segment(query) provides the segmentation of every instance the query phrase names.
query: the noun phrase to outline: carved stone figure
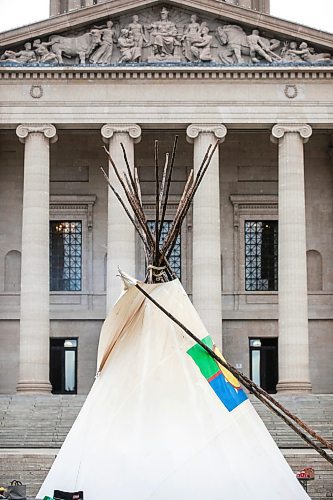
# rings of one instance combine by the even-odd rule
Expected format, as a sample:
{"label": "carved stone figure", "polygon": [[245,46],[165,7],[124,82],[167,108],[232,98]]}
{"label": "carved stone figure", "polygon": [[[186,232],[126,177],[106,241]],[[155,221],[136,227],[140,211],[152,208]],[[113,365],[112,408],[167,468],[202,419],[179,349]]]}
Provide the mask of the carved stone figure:
{"label": "carved stone figure", "polygon": [[302,58],[297,53],[297,51],[298,47],[296,42],[294,41],[293,41],[289,43],[285,42],[284,46],[281,52],[281,57],[284,63],[285,62],[291,62],[293,63],[302,61]]}
{"label": "carved stone figure", "polygon": [[327,53],[322,53],[316,54],[314,48],[310,48],[306,42],[302,42],[299,47],[299,50],[294,50],[293,52],[297,55],[298,55],[305,61],[311,63],[324,62],[331,61],[331,54]]}
{"label": "carved stone figure", "polygon": [[94,64],[110,64],[112,56],[113,50],[113,46],[115,39],[115,31],[113,27],[113,21],[108,21],[106,27],[95,29],[100,33],[101,37],[100,42],[99,41],[100,46],[92,55],[90,58],[90,62]]}
{"label": "carved stone figure", "polygon": [[262,37],[260,37],[263,49],[271,56],[272,60],[281,61],[281,56],[275,53],[274,50],[276,50],[280,48],[281,44],[280,40],[274,39],[269,39]]}
{"label": "carved stone figure", "polygon": [[[135,60],[139,61],[141,60],[142,52],[142,48],[144,44],[148,45],[148,41],[145,35],[142,24],[139,23],[139,18],[136,14],[132,17],[132,21],[128,26],[129,36],[131,36],[132,37],[136,48],[137,48]],[[119,43],[119,38],[118,41]]]}
{"label": "carved stone figure", "polygon": [[53,35],[49,38],[52,48],[53,53],[55,54],[59,62],[59,64],[63,64],[63,54],[68,57],[74,57],[79,56],[80,64],[85,64],[87,59],[91,54],[94,49],[100,41],[101,37],[99,30],[91,30],[90,32],[80,36],[76,37],[66,37],[58,35]]}
{"label": "carved stone figure", "polygon": [[183,53],[185,58],[190,62],[193,58],[193,53],[191,49],[194,42],[200,42],[200,25],[197,21],[197,15],[193,14],[190,18],[190,23],[185,27],[183,35],[180,42],[183,42]]}
{"label": "carved stone figure", "polygon": [[177,34],[177,30],[175,24],[168,19],[169,12],[166,8],[162,8],[160,15],[160,20],[156,22],[151,24],[147,29],[152,29],[151,38],[151,43],[153,47],[153,52],[155,56],[157,55],[162,58],[169,56],[174,54],[175,46],[180,44],[176,39]]}
{"label": "carved stone figure", "polygon": [[234,25],[225,25],[223,26],[218,26],[216,31],[216,35],[218,39],[222,46],[225,46],[223,51],[219,53],[220,60],[227,64],[234,64],[234,57],[237,63],[243,64],[244,62],[242,55],[249,55],[249,47],[246,34],[244,30],[240,26]]}
{"label": "carved stone figure", "polygon": [[10,62],[17,62],[16,59],[16,52],[15,52],[11,50],[7,50],[1,55],[0,60],[0,61],[5,62],[3,61]]}
{"label": "carved stone figure", "polygon": [[118,45],[120,50],[121,56],[118,62],[124,62],[137,61],[140,59],[142,50],[141,47],[137,47],[134,38],[130,33],[128,29],[121,29],[121,35],[118,40]]}
{"label": "carved stone figure", "polygon": [[213,59],[211,52],[211,45],[213,37],[209,33],[209,29],[206,22],[202,22],[200,29],[201,36],[200,34],[199,40],[192,43],[191,50],[193,54],[195,59],[200,60],[204,62],[212,61]]}
{"label": "carved stone figure", "polygon": [[257,56],[258,55],[265,59],[269,62],[273,62],[273,60],[269,52],[262,41],[259,35],[259,31],[257,30],[253,30],[251,35],[247,35],[247,40],[249,45],[250,53],[250,57],[252,61],[252,62],[256,63],[260,62],[260,61]]}
{"label": "carved stone figure", "polygon": [[[145,9],[140,16],[134,14],[129,19],[127,14],[121,14],[119,22],[114,24],[110,19],[105,25],[86,28],[86,33],[79,36],[71,36],[51,35],[48,41],[35,40],[33,44],[27,42],[21,51],[6,49],[0,57],[0,65],[37,63],[41,64],[77,64],[78,60],[80,64],[110,64],[118,59],[120,63],[145,61],[154,63],[158,62],[215,61],[220,60],[221,64],[247,64],[264,62],[271,63],[301,63],[314,64],[327,63],[333,66],[333,58],[331,53],[319,53],[305,42],[284,41],[274,38],[265,38],[255,29],[250,33],[238,25],[227,24],[211,19],[208,26],[206,20],[200,23],[197,14],[188,15],[184,9],[173,8],[172,17],[164,6],[158,13],[153,8]],[[114,54],[114,47],[116,43],[120,53]],[[216,48],[216,39],[220,43]]]}
{"label": "carved stone figure", "polygon": [[0,60],[9,62],[18,63],[24,64],[37,61],[36,55],[34,50],[32,50],[32,47],[30,42],[26,42],[24,46],[24,50],[18,51],[20,52],[16,52],[9,50],[5,51],[3,55],[1,56]]}
{"label": "carved stone figure", "polygon": [[43,63],[51,63],[57,64],[59,61],[57,55],[52,52],[49,51],[48,47],[52,46],[52,42],[41,42],[41,40],[40,39],[36,39],[33,44],[34,49],[38,59],[38,62]]}
{"label": "carved stone figure", "polygon": [[221,61],[228,64],[233,64],[235,61],[241,64],[245,62],[243,56],[250,56],[251,62],[260,62],[257,56],[259,55],[270,62],[282,60],[280,56],[274,52],[279,48],[281,44],[280,40],[274,39],[270,40],[260,36],[258,30],[253,30],[252,34],[247,36],[244,30],[240,26],[234,25],[226,25],[217,27],[216,34],[217,38],[223,47],[223,49],[219,54]]}

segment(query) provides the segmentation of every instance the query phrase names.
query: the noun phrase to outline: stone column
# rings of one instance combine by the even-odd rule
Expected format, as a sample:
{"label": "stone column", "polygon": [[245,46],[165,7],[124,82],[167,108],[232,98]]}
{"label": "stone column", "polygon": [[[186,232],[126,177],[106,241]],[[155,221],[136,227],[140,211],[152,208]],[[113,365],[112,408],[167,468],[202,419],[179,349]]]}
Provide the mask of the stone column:
{"label": "stone column", "polygon": [[71,11],[76,10],[81,8],[81,0],[68,0],[68,11]]}
{"label": "stone column", "polygon": [[25,143],[24,160],[23,216],[22,227],[22,253],[21,286],[20,342],[19,379],[17,387],[17,392],[34,393],[50,392],[51,388],[49,381],[49,166],[50,162],[49,153],[49,144],[57,140],[55,127],[50,124],[29,124],[18,126],[16,132],[21,142]]}
{"label": "stone column", "polygon": [[251,9],[252,7],[252,0],[239,0],[239,4],[237,4],[241,7]]}
{"label": "stone column", "polygon": [[85,0],[85,5],[86,7],[91,6],[93,6],[94,5],[93,0]]}
{"label": "stone column", "polygon": [[[220,208],[219,159],[219,149],[217,148],[202,182],[194,198],[193,207],[193,282],[192,289],[194,305],[209,332],[221,347],[222,339],[222,307],[221,258]],[[209,145],[214,145],[217,139],[224,140],[227,130],[223,124],[194,124],[187,127],[187,136],[189,141],[194,143],[194,171],[197,172]]]}
{"label": "stone column", "polygon": [[50,14],[51,18],[53,16],[59,15],[61,13],[60,10],[60,0],[52,0],[50,4]]}
{"label": "stone column", "polygon": [[278,392],[309,392],[311,388],[309,369],[308,303],[307,288],[306,235],[304,169],[304,156],[303,145],[312,136],[312,130],[310,126],[305,124],[278,124],[272,128],[272,140],[278,143],[279,187],[279,332],[279,375]]}
{"label": "stone column", "polygon": [[[135,230],[131,222],[119,202],[109,188],[108,193],[108,223],[107,246],[107,313],[110,311],[120,294],[121,287],[119,278],[117,277],[118,267],[125,272],[133,276],[135,275]],[[134,144],[140,141],[141,133],[141,128],[135,124],[107,124],[102,127],[101,132],[103,139],[108,145],[109,150],[114,161],[120,172],[124,172],[126,168],[121,147],[121,143],[123,143],[131,169],[134,165]],[[123,191],[111,165],[109,168],[109,178],[116,189],[124,199]]]}

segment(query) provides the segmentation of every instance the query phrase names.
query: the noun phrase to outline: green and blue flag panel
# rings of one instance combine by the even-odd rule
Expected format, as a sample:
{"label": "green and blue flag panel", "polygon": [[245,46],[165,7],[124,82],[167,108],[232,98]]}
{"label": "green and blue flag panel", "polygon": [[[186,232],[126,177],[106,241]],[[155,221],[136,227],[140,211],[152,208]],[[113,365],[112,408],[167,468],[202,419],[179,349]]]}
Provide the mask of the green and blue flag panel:
{"label": "green and blue flag panel", "polygon": [[[198,344],[197,344],[190,348],[187,352],[192,359],[196,363],[202,374],[206,379],[218,397],[229,411],[232,411],[247,399],[247,397],[242,388],[238,380],[225,368],[209,355],[207,351]],[[223,359],[223,357],[214,344],[211,337],[207,336],[201,341],[210,348]]]}

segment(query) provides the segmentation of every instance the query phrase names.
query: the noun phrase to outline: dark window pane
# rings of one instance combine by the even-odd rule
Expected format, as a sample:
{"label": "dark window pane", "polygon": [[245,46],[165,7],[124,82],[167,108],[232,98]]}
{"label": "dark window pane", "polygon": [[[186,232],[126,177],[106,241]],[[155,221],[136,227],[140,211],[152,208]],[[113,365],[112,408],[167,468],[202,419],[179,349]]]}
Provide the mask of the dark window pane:
{"label": "dark window pane", "polygon": [[[181,238],[180,234],[179,234],[173,247],[170,255],[168,260],[171,268],[178,278],[181,279]],[[164,242],[167,236],[172,224],[172,220],[165,220],[162,228],[160,240],[160,246]],[[150,220],[148,223],[150,229],[154,234],[155,228],[155,221]]]}
{"label": "dark window pane", "polygon": [[52,338],[50,341],[50,380],[52,387],[52,393],[57,394],[75,394],[77,391],[77,351],[78,339],[56,339]]}
{"label": "dark window pane", "polygon": [[50,221],[50,291],[80,291],[82,288],[82,221]]}
{"label": "dark window pane", "polygon": [[278,225],[277,221],[245,221],[245,287],[246,291],[278,291]]}
{"label": "dark window pane", "polygon": [[278,380],[278,338],[261,338],[259,339],[250,339],[250,376],[253,381],[269,393],[275,393]]}
{"label": "dark window pane", "polygon": [[62,367],[63,361],[63,347],[56,345],[51,338],[50,362],[50,380],[52,387],[52,393],[62,393],[62,385],[63,385],[62,381],[63,373]]}

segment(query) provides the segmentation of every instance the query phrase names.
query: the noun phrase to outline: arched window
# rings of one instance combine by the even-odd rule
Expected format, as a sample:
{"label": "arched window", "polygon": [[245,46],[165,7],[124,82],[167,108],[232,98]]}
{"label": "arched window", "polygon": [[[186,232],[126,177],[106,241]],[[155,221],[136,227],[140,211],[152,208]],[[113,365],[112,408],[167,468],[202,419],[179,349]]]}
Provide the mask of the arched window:
{"label": "arched window", "polygon": [[16,250],[11,250],[6,254],[5,259],[5,264],[4,287],[4,292],[20,292],[21,276],[21,253]]}
{"label": "arched window", "polygon": [[319,251],[313,250],[309,250],[307,253],[307,268],[308,290],[311,291],[322,291],[323,287],[322,272],[322,257]]}

